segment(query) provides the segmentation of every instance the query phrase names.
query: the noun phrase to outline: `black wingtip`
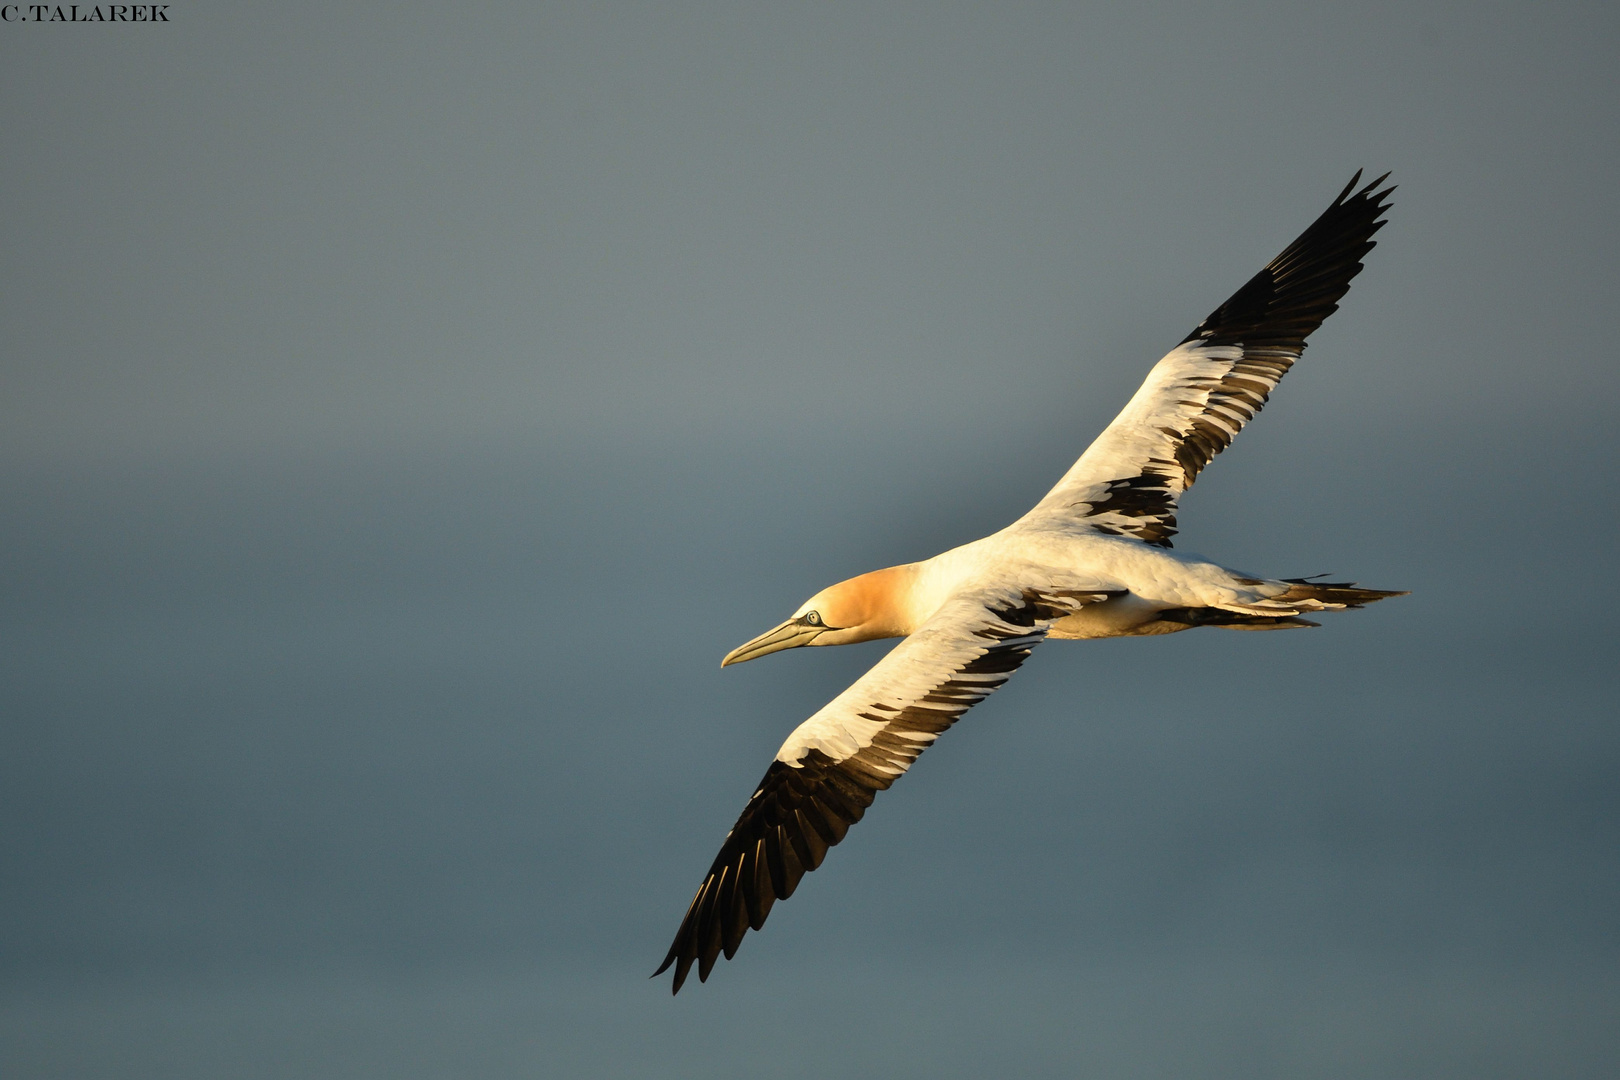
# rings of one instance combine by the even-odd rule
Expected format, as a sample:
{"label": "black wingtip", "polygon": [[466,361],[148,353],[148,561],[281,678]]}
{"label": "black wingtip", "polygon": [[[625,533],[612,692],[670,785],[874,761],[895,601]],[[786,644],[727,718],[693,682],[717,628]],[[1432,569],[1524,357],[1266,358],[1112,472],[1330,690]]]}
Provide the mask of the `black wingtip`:
{"label": "black wingtip", "polygon": [[[1364,184],[1360,183],[1364,170],[1358,169],[1332,205],[1329,211],[1345,207],[1350,203],[1359,200],[1371,205],[1376,215],[1380,215],[1390,209],[1392,205],[1385,201],[1397,189],[1398,185],[1391,185],[1379,191],[1380,186],[1393,174],[1389,171]],[[1384,223],[1380,221],[1374,225],[1374,231]]]}
{"label": "black wingtip", "polygon": [[[1355,194],[1355,198],[1364,198],[1375,208],[1376,213],[1380,215],[1389,210],[1392,204],[1387,202],[1388,198],[1399,186],[1392,184],[1385,188],[1378,190],[1393,173],[1387,171],[1365,185]],[[1384,222],[1380,221],[1377,225],[1381,226]],[[1354,187],[1354,179],[1350,186]],[[1360,171],[1356,174],[1359,178]]]}
{"label": "black wingtip", "polygon": [[1374,190],[1392,175],[1392,171],[1388,171],[1357,189],[1363,175],[1364,169],[1358,169],[1335,201],[1334,205],[1342,205],[1351,198],[1367,198],[1374,202],[1378,202],[1394,191],[1397,185],[1392,185],[1383,191],[1373,194]]}
{"label": "black wingtip", "polygon": [[[690,966],[690,961],[677,966],[671,988],[672,996],[678,993],[684,982]],[[677,961],[678,957],[673,951],[649,978],[656,979],[667,971]]]}
{"label": "black wingtip", "polygon": [[1358,169],[1333,203],[1275,259],[1201,323],[1182,343],[1204,340],[1212,345],[1232,345],[1268,349],[1297,357],[1305,348],[1305,340],[1335,309],[1362,267],[1362,259],[1376,245],[1372,237],[1386,224],[1383,216],[1390,207],[1381,202],[1395,187],[1379,190],[1389,173],[1363,185],[1364,170]]}
{"label": "black wingtip", "polygon": [[1349,182],[1336,198],[1334,204],[1339,205],[1343,204],[1347,198],[1349,198],[1360,180],[1363,173],[1362,168],[1357,170]]}

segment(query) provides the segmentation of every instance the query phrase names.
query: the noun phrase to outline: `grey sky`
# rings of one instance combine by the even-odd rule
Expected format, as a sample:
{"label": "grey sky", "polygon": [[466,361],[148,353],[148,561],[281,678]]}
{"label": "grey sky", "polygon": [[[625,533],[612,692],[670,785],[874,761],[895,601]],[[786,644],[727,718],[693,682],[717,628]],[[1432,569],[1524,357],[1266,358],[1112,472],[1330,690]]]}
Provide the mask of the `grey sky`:
{"label": "grey sky", "polygon": [[[746,1076],[1070,1076],[1597,1076],[1620,1064],[1620,816],[1613,579],[1616,218],[1619,17],[1602,5],[720,5],[176,5],[166,26],[0,24],[0,1072],[22,1076]],[[1414,594],[1299,635],[1214,634],[1048,647],[900,783],[732,962],[673,1002],[652,971],[716,845],[785,732],[882,654],[864,645],[717,670],[719,657],[829,582],[975,538],[1019,514],[1069,465],[1162,353],[1313,219],[1358,167],[1395,170],[1396,205],[1361,278],[1261,416],[1186,499],[1178,546],[1269,575],[1329,572]]]}

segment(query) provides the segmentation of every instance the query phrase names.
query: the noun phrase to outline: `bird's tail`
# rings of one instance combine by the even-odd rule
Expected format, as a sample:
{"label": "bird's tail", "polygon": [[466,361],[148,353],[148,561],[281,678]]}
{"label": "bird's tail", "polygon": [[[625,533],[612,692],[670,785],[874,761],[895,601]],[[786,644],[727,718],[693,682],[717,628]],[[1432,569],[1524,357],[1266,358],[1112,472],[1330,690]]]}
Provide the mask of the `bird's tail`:
{"label": "bird's tail", "polygon": [[[1303,614],[1359,608],[1382,599],[1406,594],[1406,592],[1363,589],[1350,582],[1326,582],[1301,578],[1267,582],[1257,579],[1238,579],[1242,584],[1254,587],[1261,596],[1253,601],[1219,603],[1210,607],[1221,612],[1256,617],[1255,622],[1222,618],[1216,621],[1206,617],[1201,624],[1247,629],[1265,629],[1311,624],[1296,617]],[[1280,620],[1274,628],[1264,620]],[[1284,586],[1280,591],[1272,592],[1278,585]]]}
{"label": "bird's tail", "polygon": [[1323,582],[1306,579],[1281,579],[1289,584],[1290,588],[1282,594],[1269,598],[1271,602],[1291,605],[1301,611],[1348,609],[1358,608],[1389,597],[1408,595],[1407,591],[1389,591],[1360,588],[1352,582]]}
{"label": "bird's tail", "polygon": [[1316,627],[1320,624],[1293,615],[1259,614],[1208,607],[1170,609],[1159,613],[1152,629],[1157,632],[1166,633],[1197,627],[1215,627],[1226,629],[1250,631]]}

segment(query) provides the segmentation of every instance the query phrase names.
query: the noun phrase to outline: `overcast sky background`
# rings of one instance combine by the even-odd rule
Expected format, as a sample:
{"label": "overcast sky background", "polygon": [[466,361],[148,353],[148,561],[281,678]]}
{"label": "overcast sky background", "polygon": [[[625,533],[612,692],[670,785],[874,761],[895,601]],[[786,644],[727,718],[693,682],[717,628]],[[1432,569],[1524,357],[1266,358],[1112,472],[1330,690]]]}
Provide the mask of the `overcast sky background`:
{"label": "overcast sky background", "polygon": [[[168,25],[0,24],[0,1072],[9,1077],[1595,1077],[1620,1069],[1620,711],[1616,688],[1616,304],[1620,13],[1600,4],[996,4],[168,5]],[[717,660],[830,582],[977,538],[1021,514],[1068,466],[1166,350],[1317,216],[1358,167],[1395,170],[1396,205],[1361,278],[1263,414],[1185,499],[1178,547],[1269,576],[1328,573],[1414,593],[1300,634],[1216,634],[1044,646],[1014,681],[949,734],[706,985],[648,981],[713,853],[784,734],[881,656],[886,644],[795,653],[720,672]]]}

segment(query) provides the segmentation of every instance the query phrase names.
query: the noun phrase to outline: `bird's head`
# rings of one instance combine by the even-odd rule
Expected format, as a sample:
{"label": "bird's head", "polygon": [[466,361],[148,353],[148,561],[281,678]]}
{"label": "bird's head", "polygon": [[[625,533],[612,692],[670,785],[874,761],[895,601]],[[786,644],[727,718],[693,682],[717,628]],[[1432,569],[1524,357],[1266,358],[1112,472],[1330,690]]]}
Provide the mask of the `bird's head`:
{"label": "bird's head", "polygon": [[905,615],[916,568],[915,564],[870,572],[823,589],[801,605],[790,619],[730,652],[722,661],[722,667],[791,648],[809,645],[837,645],[903,635],[911,631]]}

